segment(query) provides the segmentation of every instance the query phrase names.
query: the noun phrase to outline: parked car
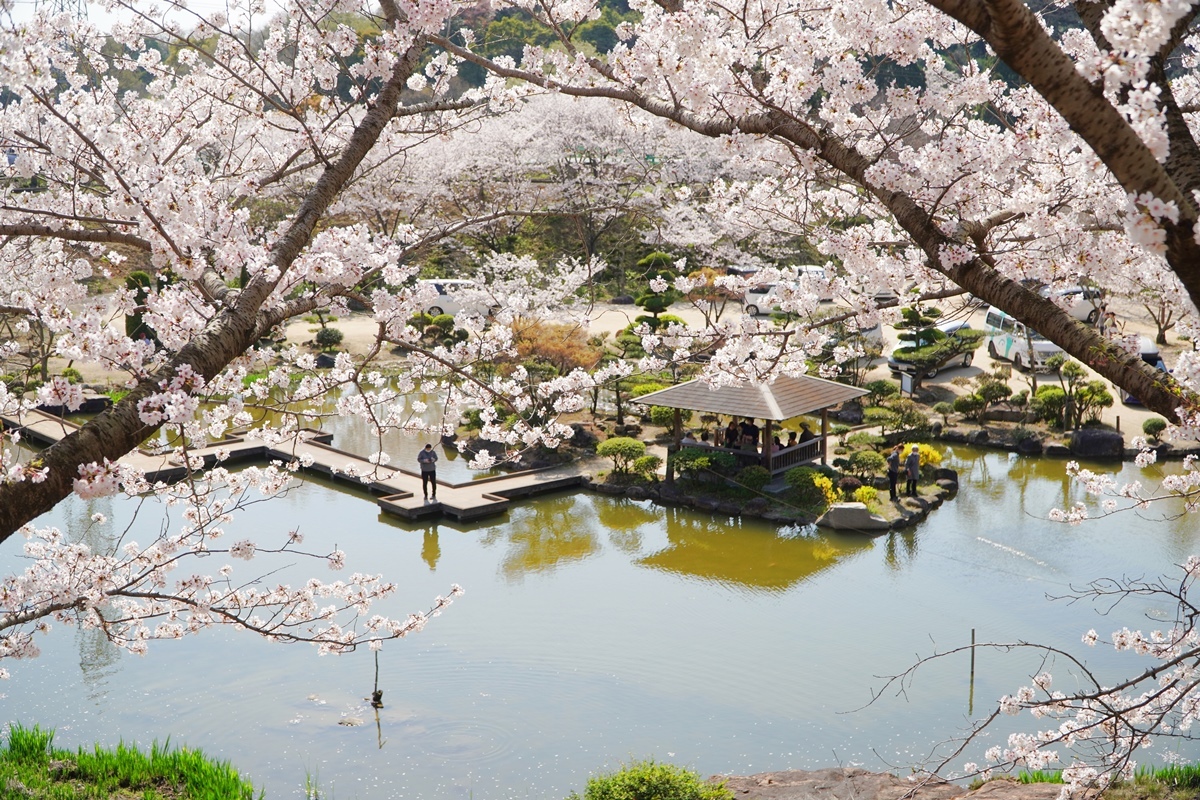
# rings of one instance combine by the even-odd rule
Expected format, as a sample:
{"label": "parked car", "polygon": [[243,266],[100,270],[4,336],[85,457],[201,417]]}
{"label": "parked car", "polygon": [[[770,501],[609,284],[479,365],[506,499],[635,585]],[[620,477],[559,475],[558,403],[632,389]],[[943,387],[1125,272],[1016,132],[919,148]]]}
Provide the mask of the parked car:
{"label": "parked car", "polygon": [[994,306],[989,306],[985,318],[985,329],[988,353],[994,359],[1002,358],[1011,361],[1018,370],[1032,369],[1040,371],[1045,369],[1045,361],[1052,356],[1064,352],[1062,348]]}
{"label": "parked car", "polygon": [[1092,324],[1098,321],[1106,308],[1105,293],[1103,289],[1096,287],[1073,286],[1052,292],[1047,286],[1039,290],[1043,296],[1053,299],[1067,311],[1075,319]]}
{"label": "parked car", "polygon": [[943,369],[954,367],[967,367],[972,364],[974,353],[983,339],[983,333],[973,328],[964,320],[957,320],[936,325],[934,330],[941,334],[930,344],[919,347],[897,347],[889,357],[888,366],[893,373],[912,372],[917,380],[934,377]]}
{"label": "parked car", "polygon": [[418,286],[432,286],[438,295],[426,308],[425,312],[433,317],[445,314],[455,315],[463,311],[474,313],[486,313],[487,308],[477,297],[469,298],[464,295],[474,294],[478,296],[478,286],[473,280],[453,279],[418,280]]}
{"label": "parked car", "polygon": [[[754,316],[778,310],[778,284],[765,284],[747,289],[744,294],[744,312],[748,315]],[[816,290],[819,302],[830,302],[834,299],[829,285],[827,274],[823,268],[818,266],[803,266],[798,268],[799,273],[809,287]]]}

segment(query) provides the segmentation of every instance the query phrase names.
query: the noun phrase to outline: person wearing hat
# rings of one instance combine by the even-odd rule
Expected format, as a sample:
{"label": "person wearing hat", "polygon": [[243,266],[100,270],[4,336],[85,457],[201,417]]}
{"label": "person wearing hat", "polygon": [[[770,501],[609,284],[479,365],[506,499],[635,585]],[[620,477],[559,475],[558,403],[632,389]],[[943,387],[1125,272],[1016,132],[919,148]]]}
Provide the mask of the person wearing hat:
{"label": "person wearing hat", "polygon": [[799,438],[799,442],[802,443],[816,439],[815,435],[807,423],[801,423],[801,432]]}
{"label": "person wearing hat", "polygon": [[911,497],[917,497],[917,483],[919,475],[920,463],[919,445],[914,444],[910,452],[905,461],[905,465],[907,477],[906,488],[906,494]]}

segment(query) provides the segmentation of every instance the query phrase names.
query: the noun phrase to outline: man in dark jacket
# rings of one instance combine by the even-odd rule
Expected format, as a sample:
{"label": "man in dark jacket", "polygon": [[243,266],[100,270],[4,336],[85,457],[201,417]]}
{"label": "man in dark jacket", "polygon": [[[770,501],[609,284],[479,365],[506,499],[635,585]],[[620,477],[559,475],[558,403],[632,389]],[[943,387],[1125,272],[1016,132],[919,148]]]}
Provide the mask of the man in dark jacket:
{"label": "man in dark jacket", "polygon": [[417,459],[421,473],[424,499],[428,501],[430,494],[430,486],[432,486],[432,496],[435,501],[437,496],[436,464],[438,457],[431,444],[426,444],[423,450],[418,452]]}

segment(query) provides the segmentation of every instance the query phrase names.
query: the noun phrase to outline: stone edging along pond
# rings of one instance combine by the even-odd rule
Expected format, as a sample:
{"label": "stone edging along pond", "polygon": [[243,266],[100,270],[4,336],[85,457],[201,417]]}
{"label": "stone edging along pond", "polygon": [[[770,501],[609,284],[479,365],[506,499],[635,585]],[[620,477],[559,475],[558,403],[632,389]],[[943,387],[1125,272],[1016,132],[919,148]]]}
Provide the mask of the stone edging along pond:
{"label": "stone edging along pond", "polygon": [[[838,524],[829,513],[819,519],[801,510],[782,507],[764,496],[741,502],[722,500],[681,491],[673,485],[662,482],[627,486],[595,482],[588,476],[583,476],[581,486],[600,493],[635,500],[650,500],[660,505],[672,507],[689,507],[702,512],[731,517],[752,517],[782,525],[799,525],[818,524],[839,529],[874,534],[910,527],[925,519],[929,513],[955,494],[958,488],[958,473],[952,469],[940,468],[933,471],[933,483],[921,485],[919,497],[904,497],[899,501],[882,501],[885,516],[875,516],[876,523],[867,525]],[[861,503],[837,504],[862,509]],[[882,486],[886,491],[886,478]]]}

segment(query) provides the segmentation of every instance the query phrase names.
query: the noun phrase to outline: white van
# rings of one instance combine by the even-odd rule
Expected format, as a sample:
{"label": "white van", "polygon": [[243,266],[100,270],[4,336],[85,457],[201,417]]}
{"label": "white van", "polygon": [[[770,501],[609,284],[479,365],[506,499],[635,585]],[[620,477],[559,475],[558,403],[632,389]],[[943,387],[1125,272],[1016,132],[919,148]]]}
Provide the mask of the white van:
{"label": "white van", "polygon": [[985,318],[985,330],[988,354],[994,359],[1001,358],[1012,361],[1015,368],[1022,370],[1029,368],[1040,371],[1045,369],[1045,361],[1052,356],[1064,352],[1060,347],[1024,325],[999,309],[989,306]]}

